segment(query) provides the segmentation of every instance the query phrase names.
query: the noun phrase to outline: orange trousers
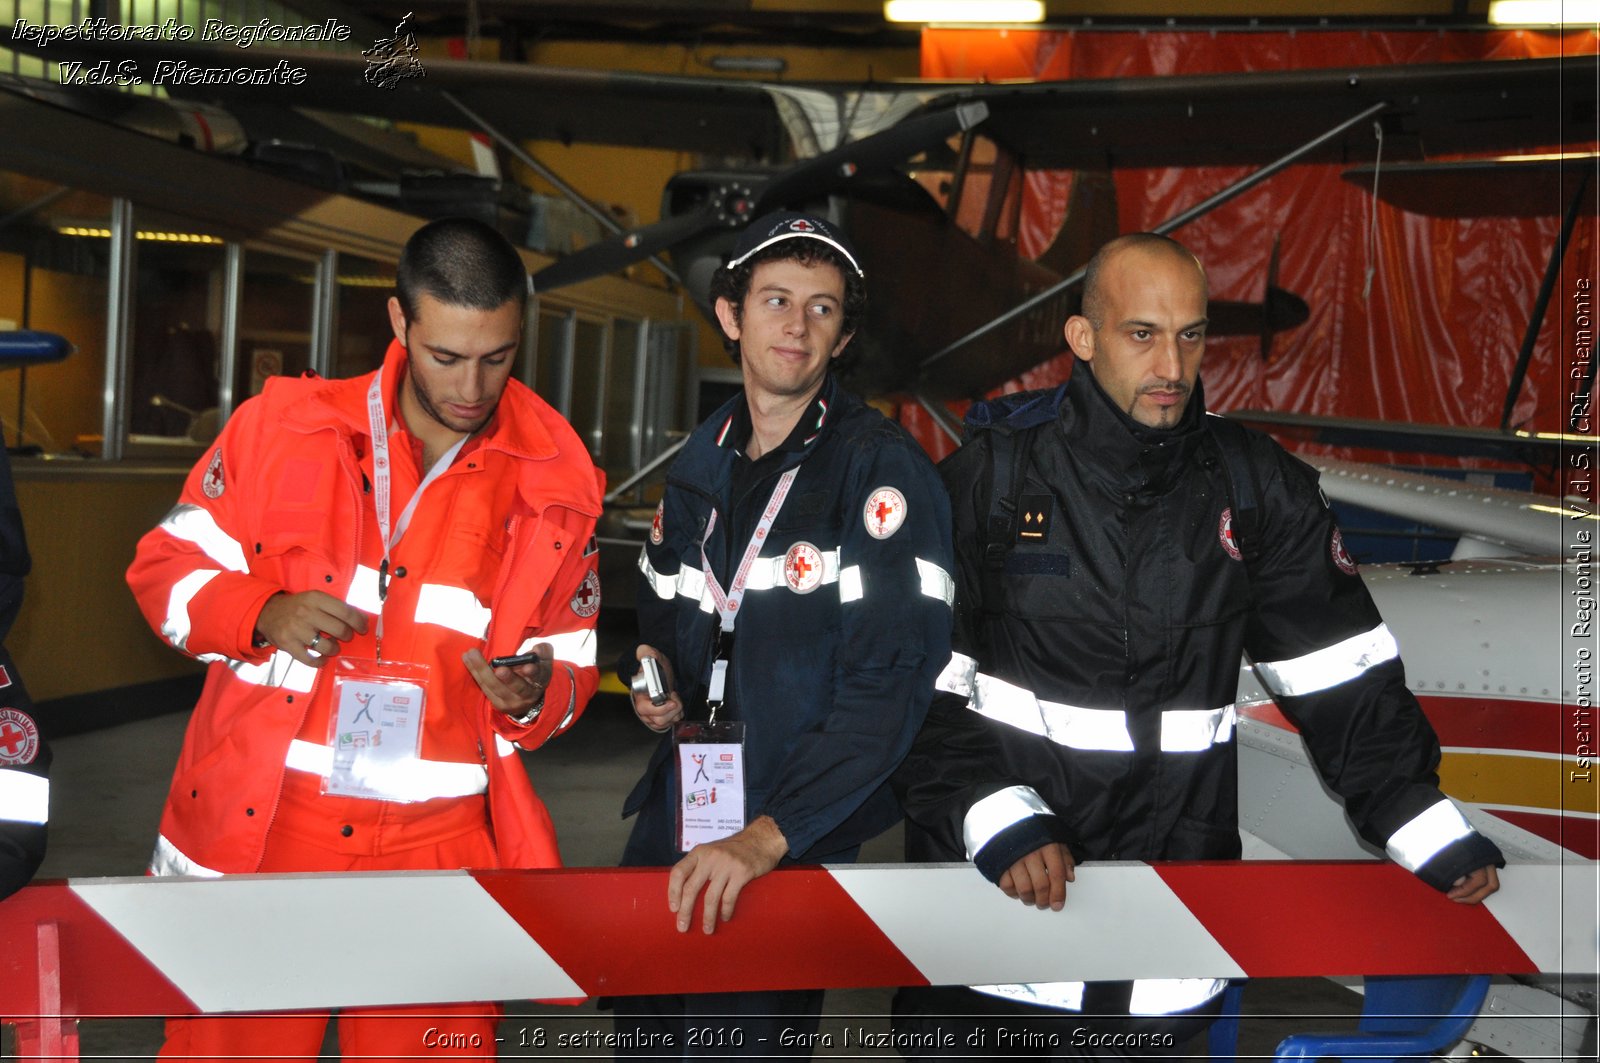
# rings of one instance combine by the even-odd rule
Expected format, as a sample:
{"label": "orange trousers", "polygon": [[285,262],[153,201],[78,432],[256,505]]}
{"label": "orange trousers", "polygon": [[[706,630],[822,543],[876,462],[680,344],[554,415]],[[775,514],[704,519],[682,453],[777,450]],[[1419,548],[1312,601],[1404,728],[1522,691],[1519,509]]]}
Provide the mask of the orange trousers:
{"label": "orange trousers", "polygon": [[[269,839],[260,872],[432,870],[499,866],[481,798],[454,803],[448,814],[403,822],[410,817],[380,802],[319,798],[309,777],[292,771]],[[493,1060],[497,1055],[496,1029],[503,1009],[497,1002],[391,1008],[350,1008],[338,1012],[338,1037],[341,1055],[365,1060],[468,1059]],[[168,1019],[160,1060],[231,1060],[246,1056],[256,1063],[314,1063],[320,1056],[330,1012],[288,1012]],[[381,833],[390,851],[374,852],[361,842]]]}

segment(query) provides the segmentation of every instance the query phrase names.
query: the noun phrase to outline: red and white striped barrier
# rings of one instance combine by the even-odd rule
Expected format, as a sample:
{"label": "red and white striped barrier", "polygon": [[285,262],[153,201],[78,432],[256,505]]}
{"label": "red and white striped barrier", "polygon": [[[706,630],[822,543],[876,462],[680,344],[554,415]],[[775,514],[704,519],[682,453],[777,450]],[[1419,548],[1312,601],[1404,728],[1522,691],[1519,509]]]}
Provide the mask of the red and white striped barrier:
{"label": "red and white striped barrier", "polygon": [[0,904],[0,1015],[91,1017],[767,988],[850,987],[1148,977],[1271,977],[1472,972],[1520,974],[1600,971],[1600,936],[1596,930],[1597,864],[1514,866],[1502,875],[1502,890],[1482,906],[1457,906],[1397,867],[1383,863],[1245,862],[1178,864],[1102,864],[1080,868],[1064,912],[1038,911],[1007,899],[968,866],[859,866],[778,871],[746,888],[734,919],[710,935],[677,932],[665,905],[666,871],[647,869],[238,876],[224,879],[91,879],[34,885]]}

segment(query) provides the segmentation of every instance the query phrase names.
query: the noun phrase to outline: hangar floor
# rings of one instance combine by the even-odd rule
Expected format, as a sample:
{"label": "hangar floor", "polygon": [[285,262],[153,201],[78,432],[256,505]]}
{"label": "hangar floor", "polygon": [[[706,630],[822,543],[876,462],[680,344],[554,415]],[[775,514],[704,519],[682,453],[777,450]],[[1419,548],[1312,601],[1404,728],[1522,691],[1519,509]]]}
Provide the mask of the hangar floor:
{"label": "hangar floor", "polygon": [[[51,848],[40,877],[53,878],[139,875],[145,866],[188,714],[178,712],[55,740]],[[620,694],[599,697],[574,732],[528,757],[529,770],[560,831],[564,860],[571,866],[606,866],[616,862],[628,828],[618,814],[622,796],[637,778],[655,738],[635,721]],[[1297,1030],[1338,1027],[1359,1008],[1356,995],[1320,979],[1252,983],[1246,993],[1240,1057],[1269,1056],[1278,1039]],[[552,1041],[557,1031],[610,1031],[610,1017],[591,1003],[580,1008],[544,1008],[529,1002],[511,1002],[502,1029],[501,1059],[572,1053],[519,1047],[521,1031],[544,1028]],[[861,1058],[859,1047],[842,1047],[844,1026],[887,1031],[890,989],[829,992],[823,1033],[832,1033],[832,1047],[818,1048],[817,1058]],[[80,1029],[82,1059],[152,1059],[161,1041],[161,1023],[150,1018],[85,1021]],[[862,859],[889,863],[899,858],[898,829],[872,842]],[[0,1052],[11,1050],[9,1030],[0,1040]]]}

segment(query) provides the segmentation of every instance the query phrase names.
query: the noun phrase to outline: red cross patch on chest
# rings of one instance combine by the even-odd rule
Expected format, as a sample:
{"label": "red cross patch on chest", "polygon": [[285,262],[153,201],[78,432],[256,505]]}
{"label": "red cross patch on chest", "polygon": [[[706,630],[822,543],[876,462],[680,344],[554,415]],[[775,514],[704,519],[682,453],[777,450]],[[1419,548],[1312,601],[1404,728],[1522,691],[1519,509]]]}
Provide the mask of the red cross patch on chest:
{"label": "red cross patch on chest", "polygon": [[802,541],[792,545],[784,556],[784,576],[786,584],[796,593],[807,594],[821,585],[823,577],[823,561],[820,551],[810,543]]}

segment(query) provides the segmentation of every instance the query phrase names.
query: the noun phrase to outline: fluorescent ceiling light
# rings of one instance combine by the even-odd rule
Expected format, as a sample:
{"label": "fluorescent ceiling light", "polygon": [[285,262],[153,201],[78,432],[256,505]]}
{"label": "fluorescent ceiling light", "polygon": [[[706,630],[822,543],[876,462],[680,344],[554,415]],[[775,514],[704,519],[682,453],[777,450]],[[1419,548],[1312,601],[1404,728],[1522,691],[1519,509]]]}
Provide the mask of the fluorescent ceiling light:
{"label": "fluorescent ceiling light", "polygon": [[1044,21],[1045,12],[1043,0],[885,0],[883,17],[891,22],[944,23],[1035,23]]}
{"label": "fluorescent ceiling light", "polygon": [[1488,13],[1489,23],[1495,25],[1555,26],[1566,25],[1570,26],[1593,25],[1600,21],[1600,0],[1491,0]]}

